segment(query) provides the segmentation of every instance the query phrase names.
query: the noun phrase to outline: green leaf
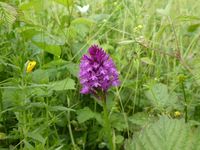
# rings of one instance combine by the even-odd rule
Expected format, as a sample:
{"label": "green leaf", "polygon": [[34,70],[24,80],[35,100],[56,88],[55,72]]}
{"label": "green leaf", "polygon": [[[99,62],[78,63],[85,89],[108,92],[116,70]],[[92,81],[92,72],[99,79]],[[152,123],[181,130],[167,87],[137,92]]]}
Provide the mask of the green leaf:
{"label": "green leaf", "polygon": [[60,81],[50,82],[49,85],[48,89],[51,90],[59,91],[68,90],[74,90],[75,88],[75,83],[73,79],[67,78],[65,79]]}
{"label": "green leaf", "polygon": [[34,72],[32,72],[31,76],[32,74],[32,81],[35,83],[41,84],[45,84],[49,82],[49,78],[48,71],[46,70],[39,69],[35,70]]}
{"label": "green leaf", "polygon": [[154,63],[150,58],[146,57],[142,57],[141,60],[143,62],[149,65],[156,65]]}
{"label": "green leaf", "polygon": [[165,107],[171,108],[175,107],[176,101],[177,103],[177,98],[174,92],[169,93],[167,85],[160,83],[156,83],[158,84],[154,84],[152,87],[151,86],[149,90],[145,92],[146,97],[147,97],[155,108],[160,109],[167,108]]}
{"label": "green leaf", "polygon": [[71,24],[73,25],[77,25],[81,24],[85,25],[89,27],[93,25],[95,22],[87,18],[80,17],[82,18],[77,18],[72,21]]}
{"label": "green leaf", "polygon": [[83,107],[85,108],[76,111],[77,115],[77,119],[79,123],[83,123],[88,120],[93,119],[95,118],[101,125],[103,121],[102,122],[102,118],[100,114],[93,112],[90,108],[86,107]]}
{"label": "green leaf", "polygon": [[193,24],[189,26],[187,30],[189,31],[187,32],[194,32],[200,27],[200,23],[196,23],[198,24]]}
{"label": "green leaf", "polygon": [[67,7],[72,6],[74,4],[73,0],[55,0],[55,2],[56,2],[63,5]]}
{"label": "green leaf", "polygon": [[9,25],[10,27],[16,20],[17,14],[17,10],[15,8],[8,4],[3,2],[0,2],[0,23],[3,22]]}
{"label": "green leaf", "polygon": [[41,136],[42,135],[36,132],[30,132],[26,135],[29,137],[40,142],[44,145],[46,140]]}
{"label": "green leaf", "polygon": [[115,143],[118,144],[122,143],[124,139],[124,137],[120,135],[117,135],[115,139]]}
{"label": "green leaf", "polygon": [[24,140],[23,141],[25,145],[25,149],[26,148],[29,150],[35,150],[35,149],[28,141]]}
{"label": "green leaf", "polygon": [[170,119],[164,116],[165,117],[162,117],[156,122],[145,128],[137,135],[134,138],[131,142],[127,144],[125,149],[130,150],[187,150],[192,149],[193,144],[195,144],[190,140],[193,140],[191,135],[190,134],[190,129],[188,125],[184,123],[184,120]]}
{"label": "green leaf", "polygon": [[21,8],[19,9],[23,11],[27,11],[34,10],[36,12],[38,12],[47,8],[48,8],[48,1],[44,0],[30,0],[32,1],[22,3],[19,8]]}
{"label": "green leaf", "polygon": [[47,33],[40,33],[35,35],[34,35],[32,39],[34,42],[40,43],[41,41],[49,45],[64,45],[65,43],[65,38],[61,36],[57,36]]}
{"label": "green leaf", "polygon": [[164,9],[157,9],[156,11],[160,14],[164,16],[169,16],[170,14],[172,2],[172,0],[169,0],[168,3]]}
{"label": "green leaf", "polygon": [[52,54],[59,57],[61,54],[61,49],[59,45],[53,45],[47,44],[43,42],[34,42],[34,44],[43,50]]}
{"label": "green leaf", "polygon": [[16,87],[8,87],[4,89],[2,93],[2,97],[4,109],[15,106],[20,106],[24,103],[25,99],[26,91]]}
{"label": "green leaf", "polygon": [[128,117],[129,122],[131,122],[133,124],[142,126],[146,124],[148,121],[148,114],[143,112],[138,112],[138,113],[131,115],[133,116]]}
{"label": "green leaf", "polygon": [[122,130],[127,129],[128,125],[128,122],[126,122],[125,116],[121,113],[112,113],[111,118],[110,116],[111,123],[113,128],[115,128],[119,131],[124,131]]}
{"label": "green leaf", "polygon": [[73,109],[62,106],[48,106],[48,110],[51,111],[76,111],[74,110]]}

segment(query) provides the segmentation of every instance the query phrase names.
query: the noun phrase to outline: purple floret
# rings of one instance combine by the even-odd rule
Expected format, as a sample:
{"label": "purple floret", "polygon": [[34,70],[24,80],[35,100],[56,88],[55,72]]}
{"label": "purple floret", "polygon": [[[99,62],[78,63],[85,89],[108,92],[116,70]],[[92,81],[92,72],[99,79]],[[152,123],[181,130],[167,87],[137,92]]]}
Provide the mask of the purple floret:
{"label": "purple floret", "polygon": [[79,76],[80,78],[80,83],[82,84],[82,88],[81,93],[84,94],[95,93],[99,91],[99,90],[105,92],[112,86],[118,86],[119,84],[119,79],[117,70],[113,61],[105,51],[101,48],[96,45],[94,45],[90,47],[88,51],[89,53],[89,55],[83,55],[82,59],[81,59]]}

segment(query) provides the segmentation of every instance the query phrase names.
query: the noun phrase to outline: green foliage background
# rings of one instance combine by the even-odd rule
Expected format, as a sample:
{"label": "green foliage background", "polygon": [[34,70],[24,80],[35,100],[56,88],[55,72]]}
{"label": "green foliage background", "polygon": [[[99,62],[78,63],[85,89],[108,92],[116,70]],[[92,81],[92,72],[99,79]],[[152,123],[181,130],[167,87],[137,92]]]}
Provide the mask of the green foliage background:
{"label": "green foliage background", "polygon": [[[107,104],[112,132],[112,139],[114,143],[114,149],[141,150],[199,150],[200,144],[199,140],[200,110],[199,92],[200,82],[200,51],[200,3],[196,0],[155,0],[151,1],[145,0],[15,0],[2,0],[0,4],[0,150],[52,150],[81,149],[85,150],[108,149],[108,142],[105,135],[101,102],[91,95],[80,95],[80,86],[78,76],[80,59],[82,55],[86,53],[88,48],[92,44],[100,44],[115,62],[120,74],[121,85],[116,88],[111,88],[107,94]],[[25,73],[25,64],[29,59],[37,62],[35,69],[30,73]],[[89,4],[88,12],[80,12],[77,6],[84,6]]]}

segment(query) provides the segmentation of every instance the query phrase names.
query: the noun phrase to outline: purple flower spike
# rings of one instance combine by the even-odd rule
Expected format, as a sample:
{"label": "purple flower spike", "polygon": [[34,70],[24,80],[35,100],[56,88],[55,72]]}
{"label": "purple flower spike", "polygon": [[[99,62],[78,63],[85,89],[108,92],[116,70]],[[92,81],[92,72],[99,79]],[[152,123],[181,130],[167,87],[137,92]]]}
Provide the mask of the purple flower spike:
{"label": "purple flower spike", "polygon": [[81,59],[79,76],[80,78],[80,83],[82,84],[82,88],[81,93],[84,94],[88,94],[90,93],[95,94],[99,91],[101,91],[105,92],[112,86],[118,86],[119,84],[119,79],[117,70],[113,61],[105,51],[101,48],[96,45],[93,45],[88,49],[89,55],[83,55],[82,59]]}

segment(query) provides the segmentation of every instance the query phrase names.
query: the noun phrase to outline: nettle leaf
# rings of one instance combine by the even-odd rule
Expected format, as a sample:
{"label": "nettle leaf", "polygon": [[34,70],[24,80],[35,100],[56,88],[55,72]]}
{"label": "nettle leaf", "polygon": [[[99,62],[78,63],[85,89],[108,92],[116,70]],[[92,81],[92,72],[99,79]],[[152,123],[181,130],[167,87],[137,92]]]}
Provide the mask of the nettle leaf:
{"label": "nettle leaf", "polygon": [[74,80],[70,78],[66,78],[66,79],[60,81],[50,82],[49,85],[48,90],[60,91],[67,90],[74,90],[75,88],[75,81]]}
{"label": "nettle leaf", "polygon": [[113,113],[110,118],[111,122],[113,128],[115,128],[119,131],[122,131],[128,127],[128,122],[126,122],[126,117],[125,119],[126,115],[125,117],[122,113]]}
{"label": "nettle leaf", "polygon": [[153,85],[149,90],[145,92],[146,97],[150,100],[151,104],[157,109],[170,108],[172,108],[176,106],[177,98],[176,94],[173,92],[169,93],[169,91],[167,85],[160,83],[156,83],[158,84]]}
{"label": "nettle leaf", "polygon": [[198,150],[200,142],[196,140],[199,139],[199,132],[195,134],[191,129],[188,124],[185,124],[184,120],[172,119],[167,118],[169,117],[163,116],[158,120],[158,121],[145,128],[137,135],[133,138],[133,140],[128,142],[125,146],[127,150],[174,150],[190,150],[188,149]]}
{"label": "nettle leaf", "polygon": [[49,76],[47,70],[38,69],[36,70],[33,72],[32,72],[31,76],[32,74],[32,80],[34,83],[43,84],[50,82],[49,81]]}
{"label": "nettle leaf", "polygon": [[8,24],[8,25],[12,25],[16,20],[17,15],[17,11],[16,8],[15,8],[8,4],[3,2],[0,2],[0,22],[2,22],[2,21]]}
{"label": "nettle leaf", "polygon": [[95,118],[101,125],[103,121],[102,122],[102,118],[101,115],[97,113],[92,111],[89,107],[83,107],[85,108],[76,111],[77,115],[77,119],[79,123],[83,123],[91,119],[94,119]]}
{"label": "nettle leaf", "polygon": [[138,113],[131,115],[133,116],[128,117],[129,122],[133,124],[143,126],[147,123],[149,119],[148,120],[149,117],[147,113],[143,112],[138,112]]}
{"label": "nettle leaf", "polygon": [[4,109],[14,106],[20,106],[24,103],[25,99],[26,91],[16,87],[9,87],[11,88],[7,87],[9,88],[5,88],[2,93],[2,98]]}

